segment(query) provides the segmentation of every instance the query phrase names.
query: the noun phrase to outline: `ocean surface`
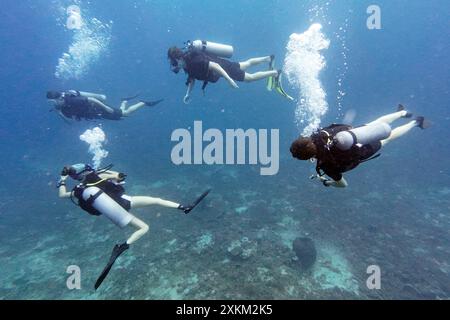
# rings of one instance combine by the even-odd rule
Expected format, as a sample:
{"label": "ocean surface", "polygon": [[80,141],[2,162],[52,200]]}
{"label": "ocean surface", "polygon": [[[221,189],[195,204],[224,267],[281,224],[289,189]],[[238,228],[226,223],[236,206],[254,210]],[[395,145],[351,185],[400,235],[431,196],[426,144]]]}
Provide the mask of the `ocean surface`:
{"label": "ocean surface", "polygon": [[[222,1],[188,0],[121,1],[3,0],[0,15],[0,146],[2,162],[0,193],[0,299],[450,299],[450,288],[450,42],[449,31],[450,3],[445,0],[420,1],[416,0],[345,0],[312,1],[290,0],[238,0]],[[211,193],[189,216],[172,209],[152,207],[131,211],[149,225],[151,230],[119,258],[102,286],[94,291],[94,283],[109,258],[113,246],[126,240],[132,228],[119,229],[103,217],[92,217],[66,199],[58,199],[56,184],[63,166],[75,163],[92,163],[92,155],[79,135],[98,126],[107,136],[101,147],[108,152],[101,165],[114,164],[114,169],[127,174],[126,192],[130,195],[148,195],[187,204],[210,187]],[[382,156],[347,173],[348,189],[327,188],[309,177],[314,173],[314,164],[294,160],[289,151],[291,142],[314,126],[349,121],[358,126],[395,111],[400,102],[416,115],[423,115],[433,123],[428,130],[415,129],[382,149]],[[223,80],[208,86],[203,97],[198,82],[189,105],[183,105],[186,75],[172,73],[167,59],[167,48],[195,38],[234,45],[233,61],[275,54],[277,68],[284,68],[284,89],[295,98],[294,102],[266,89],[266,82],[239,83],[239,89],[233,89]],[[204,129],[279,129],[279,173],[262,177],[259,165],[175,165],[171,160],[171,133],[180,127],[192,130],[195,121],[202,121]],[[142,109],[123,121],[63,121],[46,100],[46,91],[71,89],[107,94],[109,104],[118,108],[121,98],[138,94],[145,100],[165,99],[159,106]],[[309,239],[317,252],[313,266],[305,270],[292,245],[296,238]],[[81,289],[71,290],[66,285],[69,265],[81,269]],[[369,29],[367,8],[375,3],[380,9],[381,29]],[[370,265],[379,267],[381,289],[370,288]],[[267,64],[251,70],[267,70]],[[75,4],[81,11],[66,9]]]}

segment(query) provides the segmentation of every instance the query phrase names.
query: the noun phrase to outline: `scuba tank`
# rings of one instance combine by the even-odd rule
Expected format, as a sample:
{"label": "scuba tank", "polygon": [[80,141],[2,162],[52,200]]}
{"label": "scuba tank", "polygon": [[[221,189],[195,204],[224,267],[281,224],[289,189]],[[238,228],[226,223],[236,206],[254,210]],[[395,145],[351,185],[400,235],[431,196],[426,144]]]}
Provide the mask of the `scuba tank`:
{"label": "scuba tank", "polygon": [[99,188],[94,186],[90,186],[85,189],[82,194],[82,198],[91,206],[100,213],[104,215],[110,219],[114,223],[118,226],[122,228],[129,224],[133,217],[129,212],[128,212],[108,195]]}
{"label": "scuba tank", "polygon": [[345,151],[351,149],[353,145],[359,144],[363,145],[370,144],[374,142],[383,140],[388,138],[391,134],[392,129],[389,124],[385,123],[375,123],[364,126],[359,127],[346,131],[342,131],[336,134],[334,138],[334,143],[340,150]]}
{"label": "scuba tank", "polygon": [[190,40],[186,42],[187,48],[190,50],[202,51],[208,54],[216,55],[216,56],[224,58],[230,58],[232,57],[234,52],[234,48],[232,46],[228,45],[221,44],[208,41],[200,40],[190,41]]}

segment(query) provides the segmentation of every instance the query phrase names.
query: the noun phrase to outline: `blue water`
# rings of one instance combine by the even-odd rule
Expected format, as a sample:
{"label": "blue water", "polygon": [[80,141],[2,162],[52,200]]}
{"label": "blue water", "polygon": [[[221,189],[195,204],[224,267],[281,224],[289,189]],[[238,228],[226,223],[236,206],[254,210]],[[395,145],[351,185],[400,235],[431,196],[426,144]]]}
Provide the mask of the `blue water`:
{"label": "blue water", "polygon": [[[89,1],[3,0],[0,16],[0,100],[3,106],[0,121],[0,146],[2,158],[0,197],[0,298],[5,299],[261,299],[429,299],[450,298],[450,174],[449,112],[450,54],[449,27],[450,5],[447,0],[419,1],[376,1],[382,11],[382,30],[367,30],[367,8],[373,1],[234,0],[225,2],[192,0],[174,1]],[[305,32],[312,23],[321,23],[331,46],[323,52],[327,65],[320,75],[330,108],[322,120],[322,125],[340,121],[348,110],[356,111],[355,123],[362,124],[394,110],[399,102],[416,114],[428,117],[434,125],[426,131],[416,129],[383,149],[381,157],[346,174],[350,185],[346,190],[325,188],[308,178],[314,171],[313,165],[292,160],[288,147],[303,129],[294,122],[296,104],[265,90],[265,81],[240,85],[240,90],[232,90],[224,80],[208,87],[204,98],[197,83],[191,104],[184,106],[185,76],[171,74],[166,56],[168,48],[194,38],[234,44],[236,61],[274,53],[281,68],[290,34]],[[128,174],[127,192],[133,195],[150,195],[187,203],[207,188],[214,189],[203,205],[187,216],[164,208],[137,209],[134,213],[150,225],[150,231],[120,259],[100,290],[94,292],[93,285],[114,244],[125,240],[132,230],[120,230],[103,218],[92,218],[68,201],[58,199],[55,183],[63,165],[91,160],[86,144],[78,139],[81,133],[100,124],[107,136],[108,163]],[[172,130],[192,127],[195,120],[202,120],[205,128],[280,129],[280,172],[274,176],[259,176],[259,166],[174,166],[170,159]],[[140,92],[148,100],[164,98],[164,103],[151,110],[143,110],[121,122],[104,121],[64,123],[50,108],[44,93],[48,90],[73,89],[105,93],[113,106],[119,106],[120,98]],[[79,80],[54,77],[58,60],[74,41],[73,32],[64,27],[66,16],[62,9],[75,2],[86,16],[112,25],[110,42]],[[291,246],[295,237],[310,237],[316,244],[318,256],[312,271],[300,271]],[[82,271],[82,290],[68,290],[66,284],[68,265],[78,265]],[[381,290],[369,290],[366,285],[368,265],[378,265],[381,270]],[[337,106],[339,78],[344,92],[341,111]],[[250,255],[232,253],[233,243],[241,245]],[[286,90],[298,98],[299,92],[285,81]],[[345,35],[346,59],[343,55],[342,38],[336,35]]]}

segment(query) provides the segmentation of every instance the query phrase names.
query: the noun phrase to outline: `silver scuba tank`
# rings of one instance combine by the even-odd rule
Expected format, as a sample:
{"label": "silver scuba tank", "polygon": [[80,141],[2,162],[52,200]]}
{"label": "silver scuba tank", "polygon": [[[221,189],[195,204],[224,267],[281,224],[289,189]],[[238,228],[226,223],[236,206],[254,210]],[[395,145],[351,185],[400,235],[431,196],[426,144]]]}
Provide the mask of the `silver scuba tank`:
{"label": "silver scuba tank", "polygon": [[187,47],[192,50],[203,51],[203,52],[215,55],[219,57],[226,58],[230,58],[233,56],[234,50],[233,46],[201,40],[195,40],[193,41],[188,41],[187,43]]}
{"label": "silver scuba tank", "polygon": [[364,145],[383,140],[388,138],[391,134],[392,130],[389,124],[385,123],[376,123],[372,124],[355,128],[348,131],[341,131],[335,135],[334,142],[340,150],[345,151],[350,149],[353,145],[358,144]]}
{"label": "silver scuba tank", "polygon": [[114,223],[118,226],[122,228],[129,224],[133,217],[133,216],[109,196],[97,187],[93,186],[88,187],[83,191],[82,196],[85,201],[89,201],[91,196],[95,198],[91,204],[95,209],[108,218]]}

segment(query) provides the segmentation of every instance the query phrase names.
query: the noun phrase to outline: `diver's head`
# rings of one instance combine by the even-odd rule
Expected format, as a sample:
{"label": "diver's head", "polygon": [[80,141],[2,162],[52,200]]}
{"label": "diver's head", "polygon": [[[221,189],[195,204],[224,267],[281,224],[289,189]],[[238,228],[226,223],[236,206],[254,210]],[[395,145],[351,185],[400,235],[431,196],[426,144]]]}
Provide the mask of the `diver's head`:
{"label": "diver's head", "polygon": [[316,145],[315,145],[310,137],[300,137],[292,143],[291,148],[290,146],[290,151],[293,157],[298,159],[301,160],[308,160],[317,156],[317,150]]}
{"label": "diver's head", "polygon": [[65,173],[70,176],[73,180],[83,181],[86,176],[90,173],[94,171],[94,170],[90,165],[86,164],[80,164],[82,163],[78,164],[75,164],[70,166],[66,166],[64,169],[64,173]]}
{"label": "diver's head", "polygon": [[54,109],[58,110],[59,112],[62,108],[64,104],[63,93],[58,91],[48,91],[46,96],[48,100],[49,103],[53,105]]}
{"label": "diver's head", "polygon": [[171,68],[172,71],[177,74],[181,70],[182,66],[182,59],[184,55],[184,52],[180,49],[174,46],[174,47],[169,48],[168,53],[168,58],[170,62]]}
{"label": "diver's head", "polygon": [[47,99],[52,100],[56,100],[62,97],[62,93],[58,91],[48,91],[47,94]]}

